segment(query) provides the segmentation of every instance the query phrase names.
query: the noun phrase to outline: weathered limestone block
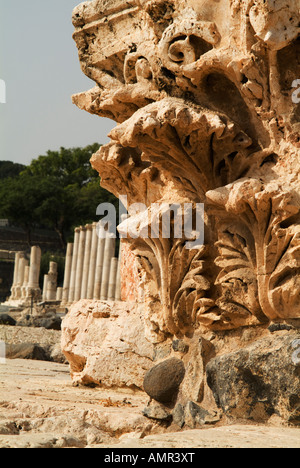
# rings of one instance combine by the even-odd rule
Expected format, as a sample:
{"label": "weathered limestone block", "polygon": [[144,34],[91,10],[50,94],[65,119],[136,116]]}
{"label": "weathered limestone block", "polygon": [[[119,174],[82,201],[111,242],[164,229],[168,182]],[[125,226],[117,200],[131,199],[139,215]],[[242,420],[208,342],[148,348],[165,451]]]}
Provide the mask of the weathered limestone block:
{"label": "weathered limestone block", "polygon": [[145,338],[143,312],[142,307],[134,303],[130,303],[106,301],[94,301],[82,300],[71,307],[69,312],[62,322],[62,350],[70,364],[72,380],[76,383],[102,385],[106,387],[129,387],[143,389],[144,374],[152,367],[155,354],[153,345]]}
{"label": "weathered limestone block", "polygon": [[139,270],[139,266],[136,257],[130,249],[129,243],[125,243],[121,242],[121,262],[120,266],[121,280],[121,299],[125,301],[131,302],[144,303],[143,284],[143,278]]}
{"label": "weathered limestone block", "polygon": [[[138,302],[142,297],[145,330],[140,329],[142,340],[149,339],[155,344],[173,341],[173,355],[184,363],[185,375],[178,389],[178,403],[174,410],[180,425],[203,419],[218,392],[225,374],[221,369],[227,354],[240,360],[244,375],[248,375],[247,346],[253,346],[262,363],[266,358],[273,370],[279,362],[276,353],[273,362],[267,347],[276,347],[277,337],[269,336],[268,325],[290,327],[286,335],[292,336],[299,327],[300,309],[300,107],[298,84],[300,79],[299,2],[295,0],[220,0],[216,2],[204,0],[94,0],[80,4],[73,12],[74,35],[83,72],[96,83],[93,89],[73,96],[73,101],[79,108],[96,115],[113,119],[117,124],[110,134],[111,142],[101,147],[91,160],[92,165],[101,175],[101,185],[126,202],[129,215],[118,227],[123,242],[135,257],[137,282],[131,296]],[[227,373],[226,389],[235,384],[240,388],[241,405],[231,401],[219,405],[224,412],[239,418],[243,412],[232,408],[244,408],[244,417],[260,418],[260,407],[270,417],[268,406],[285,420],[294,420],[294,408],[285,396],[279,403],[273,395],[268,370],[256,360],[252,372],[259,372],[262,388],[271,390],[263,395],[268,404],[246,410],[247,404],[253,407],[247,378],[239,381],[234,369]],[[293,396],[300,377],[289,364],[282,351],[280,371],[286,380],[290,378]],[[164,218],[171,204],[182,207],[182,211],[169,219],[169,236],[164,236]],[[80,380],[88,358],[80,350],[77,371]],[[198,205],[204,206],[203,228],[197,228]],[[182,219],[194,219],[189,229],[178,234]],[[95,371],[111,382],[112,377],[106,373],[106,361]],[[69,357],[80,347],[81,321],[75,334],[79,339]],[[189,248],[202,234],[205,240],[196,248]],[[206,378],[209,365],[210,382],[217,382],[208,389]],[[136,380],[141,389],[142,371]],[[155,407],[150,414],[164,414]],[[144,205],[140,210],[132,208],[133,204]],[[259,399],[259,387],[254,398]],[[116,376],[115,381],[127,380]]]}

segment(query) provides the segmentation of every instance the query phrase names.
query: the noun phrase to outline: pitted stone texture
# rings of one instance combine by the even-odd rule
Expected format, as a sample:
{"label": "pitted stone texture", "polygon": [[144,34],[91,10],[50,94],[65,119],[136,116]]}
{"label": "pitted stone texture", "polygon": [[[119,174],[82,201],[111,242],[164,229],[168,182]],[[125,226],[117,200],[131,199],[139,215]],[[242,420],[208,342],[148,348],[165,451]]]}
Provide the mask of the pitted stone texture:
{"label": "pitted stone texture", "polygon": [[279,415],[284,421],[299,425],[300,421],[300,359],[295,359],[296,349],[294,345],[298,345],[298,352],[300,347],[300,334],[294,331],[290,333],[283,332],[283,335],[267,337],[257,341],[251,345],[234,352],[216,357],[209,362],[206,369],[208,383],[213,392],[216,401],[227,416],[235,419],[244,418],[265,422],[274,414]]}
{"label": "pitted stone texture", "polygon": [[70,364],[71,374],[74,383],[91,384],[109,387],[121,387],[142,388],[145,373],[153,366],[154,349],[152,344],[145,337],[142,310],[138,305],[133,303],[102,301],[93,301],[82,300],[71,307],[69,312],[62,322],[62,350]]}

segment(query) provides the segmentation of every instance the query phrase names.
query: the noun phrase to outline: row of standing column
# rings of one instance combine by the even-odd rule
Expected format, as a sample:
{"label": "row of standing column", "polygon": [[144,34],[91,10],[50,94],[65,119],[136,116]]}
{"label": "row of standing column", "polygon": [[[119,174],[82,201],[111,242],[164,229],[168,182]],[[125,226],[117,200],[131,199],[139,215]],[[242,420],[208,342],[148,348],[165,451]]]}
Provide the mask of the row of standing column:
{"label": "row of standing column", "polygon": [[99,223],[94,223],[75,228],[74,243],[70,243],[67,247],[65,268],[64,283],[62,291],[62,304],[70,304],[81,299],[100,300],[121,300],[120,269],[120,258],[115,257],[115,238],[105,231],[103,226]]}
{"label": "row of standing column", "polygon": [[15,259],[13,281],[11,292],[10,300],[16,301],[29,299],[32,298],[39,300],[41,292],[39,286],[39,280],[41,257],[41,249],[37,246],[31,247],[30,262],[26,259],[24,252],[16,252]]}
{"label": "row of standing column", "polygon": [[[57,266],[56,262],[50,262],[50,268],[48,274],[44,276],[43,300],[50,301],[58,300],[65,304],[70,304],[81,299],[99,300],[121,300],[120,263],[120,258],[115,257],[115,238],[105,231],[103,226],[99,222],[75,228],[74,243],[67,246],[64,282],[63,288],[57,288]],[[39,280],[41,257],[41,249],[37,246],[31,247],[30,263],[23,252],[17,252],[15,258],[14,274],[10,300],[17,301],[25,301],[33,297],[36,301],[41,300],[41,291],[39,287]]]}

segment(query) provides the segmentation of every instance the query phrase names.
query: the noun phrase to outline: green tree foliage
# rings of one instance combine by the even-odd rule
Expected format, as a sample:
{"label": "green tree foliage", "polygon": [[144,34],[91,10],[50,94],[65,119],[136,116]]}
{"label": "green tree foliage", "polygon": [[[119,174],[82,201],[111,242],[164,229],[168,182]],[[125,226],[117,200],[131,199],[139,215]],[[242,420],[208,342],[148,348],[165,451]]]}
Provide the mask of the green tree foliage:
{"label": "green tree foliage", "polygon": [[118,208],[118,200],[99,185],[100,181],[98,173],[92,168],[89,161],[93,153],[97,151],[100,145],[96,143],[83,148],[74,148],[68,149],[62,148],[58,151],[48,151],[46,155],[37,158],[16,177],[9,177],[0,181],[0,218],[7,218],[15,224],[24,228],[27,233],[29,245],[30,243],[30,234],[33,228],[39,226],[45,226],[56,231],[60,238],[62,247],[65,247],[68,238],[76,226],[96,221],[96,207],[103,202],[111,202]]}
{"label": "green tree foliage", "polygon": [[26,166],[22,165],[23,164],[14,163],[10,161],[0,161],[0,180],[5,179],[11,177],[11,178],[16,177],[20,174],[20,172],[24,170]]}
{"label": "green tree foliage", "polygon": [[38,202],[37,197],[39,180],[28,180],[27,178],[20,175],[19,177],[5,179],[1,181],[0,188],[0,218],[7,218],[14,224],[23,228],[27,234],[28,245],[30,245],[31,241],[30,235],[33,227],[37,225],[34,207]]}

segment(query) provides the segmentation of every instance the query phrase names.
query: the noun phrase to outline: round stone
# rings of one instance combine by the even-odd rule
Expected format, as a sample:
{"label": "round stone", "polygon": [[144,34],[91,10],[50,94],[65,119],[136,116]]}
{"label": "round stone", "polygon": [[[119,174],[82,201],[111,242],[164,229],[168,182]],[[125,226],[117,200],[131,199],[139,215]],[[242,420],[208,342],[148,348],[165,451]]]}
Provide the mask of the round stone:
{"label": "round stone", "polygon": [[164,403],[171,402],[177,393],[185,374],[185,368],[183,362],[179,359],[175,358],[171,358],[158,364],[147,372],[144,379],[144,390],[150,397],[159,402]]}

